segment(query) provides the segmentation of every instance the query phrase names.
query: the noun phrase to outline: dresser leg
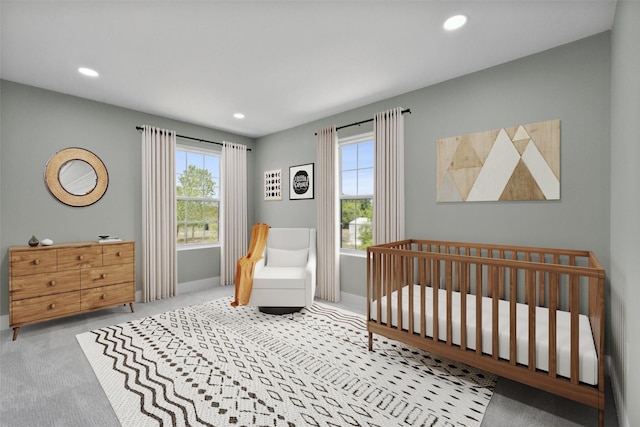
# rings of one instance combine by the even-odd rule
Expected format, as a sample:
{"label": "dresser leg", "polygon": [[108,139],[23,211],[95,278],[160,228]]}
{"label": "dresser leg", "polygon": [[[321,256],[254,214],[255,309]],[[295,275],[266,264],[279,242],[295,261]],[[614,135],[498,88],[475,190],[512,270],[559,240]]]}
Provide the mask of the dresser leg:
{"label": "dresser leg", "polygon": [[132,302],[129,304],[130,306],[132,314],[134,311],[134,303]]}
{"label": "dresser leg", "polygon": [[13,329],[13,340],[14,342],[17,338],[19,331],[19,327],[17,327]]}

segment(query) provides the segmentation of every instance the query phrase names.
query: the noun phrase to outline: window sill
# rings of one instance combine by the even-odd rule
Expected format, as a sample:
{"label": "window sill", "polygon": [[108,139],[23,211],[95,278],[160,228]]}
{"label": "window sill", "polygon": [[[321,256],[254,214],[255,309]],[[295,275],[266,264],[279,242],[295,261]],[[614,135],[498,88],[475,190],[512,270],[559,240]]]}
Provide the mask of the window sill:
{"label": "window sill", "polygon": [[222,247],[220,243],[216,243],[215,244],[211,244],[189,245],[178,245],[177,247],[177,252],[184,251],[203,249],[206,249]]}
{"label": "window sill", "polygon": [[340,256],[346,256],[360,258],[365,258],[368,256],[367,255],[366,251],[343,250],[342,250],[340,250]]}

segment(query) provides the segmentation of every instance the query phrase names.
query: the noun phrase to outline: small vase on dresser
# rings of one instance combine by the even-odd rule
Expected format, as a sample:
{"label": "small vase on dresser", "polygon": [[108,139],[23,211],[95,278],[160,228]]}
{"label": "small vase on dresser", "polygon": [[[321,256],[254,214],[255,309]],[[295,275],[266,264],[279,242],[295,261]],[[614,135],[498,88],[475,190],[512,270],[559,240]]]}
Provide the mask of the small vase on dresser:
{"label": "small vase on dresser", "polygon": [[132,312],[134,311],[135,293],[135,242],[131,241],[109,243],[84,242],[32,247],[28,246],[13,246],[9,248],[9,315],[10,327],[14,329],[13,340],[16,340],[21,326],[128,303]]}

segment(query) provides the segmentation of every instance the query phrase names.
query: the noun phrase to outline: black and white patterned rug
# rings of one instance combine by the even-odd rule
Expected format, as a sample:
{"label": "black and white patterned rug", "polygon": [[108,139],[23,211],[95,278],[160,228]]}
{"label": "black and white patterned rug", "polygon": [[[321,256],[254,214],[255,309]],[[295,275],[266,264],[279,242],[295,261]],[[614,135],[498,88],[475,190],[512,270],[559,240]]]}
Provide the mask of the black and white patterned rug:
{"label": "black and white patterned rug", "polygon": [[380,337],[376,339],[373,352],[368,351],[365,317],[318,303],[294,315],[277,316],[260,313],[255,307],[230,307],[231,298],[224,298],[81,334],[77,338],[123,426],[307,426],[478,426],[481,421],[496,381],[495,376]]}

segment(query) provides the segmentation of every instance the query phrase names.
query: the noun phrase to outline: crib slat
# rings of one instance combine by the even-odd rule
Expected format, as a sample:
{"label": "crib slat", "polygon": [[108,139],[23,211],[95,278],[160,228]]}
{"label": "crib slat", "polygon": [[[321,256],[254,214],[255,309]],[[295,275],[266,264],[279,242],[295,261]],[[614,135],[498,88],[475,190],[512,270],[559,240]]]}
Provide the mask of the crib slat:
{"label": "crib slat", "polygon": [[555,273],[551,273],[549,280],[549,357],[548,355],[549,363],[549,367],[548,372],[551,377],[557,377],[557,320],[558,298],[558,275]]}
{"label": "crib slat", "polygon": [[373,275],[374,279],[373,292],[377,302],[376,307],[376,322],[381,325],[382,322],[381,314],[382,300],[382,277],[381,273],[382,263],[382,254],[378,253],[374,253],[374,268]]}
{"label": "crib slat", "polygon": [[[545,286],[544,281],[544,275],[539,273],[538,278],[538,304],[541,308],[545,306],[545,294],[544,290]],[[540,252],[542,253],[539,253],[539,261],[540,263],[544,263],[544,253]]]}
{"label": "crib slat", "polygon": [[412,335],[415,331],[414,328],[414,312],[415,308],[414,303],[414,267],[413,269],[414,257],[407,257],[403,268],[405,271],[407,276],[404,286],[407,286],[409,291],[408,293],[409,313],[408,326],[408,330]]}
{"label": "crib slat", "polygon": [[[515,268],[511,268],[510,289],[510,355],[509,360],[511,365],[515,366],[517,362],[517,313],[516,309],[517,297],[516,276],[517,272]],[[514,251],[514,256],[518,256],[517,255]]]}
{"label": "crib slat", "polygon": [[482,279],[482,268],[483,268],[481,264],[476,264],[476,293],[475,297],[476,301],[476,354],[482,354],[482,296],[483,292]]}
{"label": "crib slat", "polygon": [[469,286],[469,263],[460,263],[461,265],[462,278],[461,279],[461,287],[460,291],[461,305],[460,333],[461,339],[460,346],[462,350],[467,350],[467,297]]}
{"label": "crib slat", "polygon": [[528,357],[528,367],[530,371],[535,371],[536,367],[536,316],[535,293],[535,271],[527,269],[525,283],[526,293],[528,297],[528,307],[529,311],[528,320],[529,324],[528,349],[529,356]]}
{"label": "crib slat", "polygon": [[570,377],[571,383],[576,384],[579,382],[579,295],[578,276],[574,275],[570,275],[570,286],[569,290],[570,306],[570,327],[571,333],[570,370]]}
{"label": "crib slat", "polygon": [[[505,283],[504,272],[504,268],[500,268],[499,281],[499,298],[504,301],[505,295]],[[501,259],[505,259],[505,252],[504,250],[500,250],[500,257]]]}
{"label": "crib slat", "polygon": [[398,331],[399,330],[400,332],[403,328],[402,319],[403,321],[402,286],[402,265],[404,257],[394,256],[394,283],[393,290],[396,291],[396,298],[397,302],[396,309],[397,313],[397,318],[396,322]]}
{"label": "crib slat", "polygon": [[446,304],[446,339],[447,345],[452,345],[452,289],[453,285],[452,270],[453,269],[452,262],[448,261],[445,264],[445,282],[447,299]]}
{"label": "crib slat", "polygon": [[438,290],[440,286],[440,260],[435,260],[433,266],[434,282],[432,288],[433,295],[432,299],[433,305],[432,319],[433,327],[433,332],[432,336],[434,341],[439,341],[439,320],[438,315],[439,311]]}
{"label": "crib slat", "polygon": [[[487,297],[491,298],[493,295],[493,287],[491,281],[489,281],[487,288]],[[492,249],[488,248],[487,251],[487,256],[488,258],[492,258],[493,257],[493,253]],[[489,280],[491,280],[490,277]]]}
{"label": "crib slat", "polygon": [[392,328],[392,284],[391,263],[392,255],[386,255],[384,262],[384,268],[383,273],[385,278],[384,283],[385,283],[385,287],[384,291],[387,299],[387,311],[386,322],[388,327]]}
{"label": "crib slat", "polygon": [[420,335],[422,338],[426,337],[426,291],[427,281],[426,272],[428,267],[429,259],[426,258],[421,260],[419,264],[421,271],[422,277],[420,291]]}
{"label": "crib slat", "polygon": [[498,360],[499,356],[499,334],[498,327],[499,321],[499,294],[498,290],[499,284],[499,280],[496,279],[499,274],[498,268],[495,266],[491,266],[490,271],[490,278],[489,287],[493,287],[494,289],[492,300],[492,355],[493,359]]}

